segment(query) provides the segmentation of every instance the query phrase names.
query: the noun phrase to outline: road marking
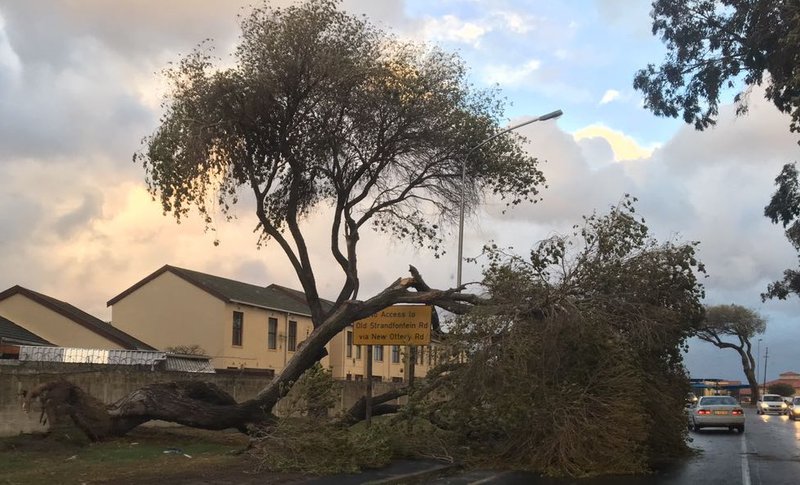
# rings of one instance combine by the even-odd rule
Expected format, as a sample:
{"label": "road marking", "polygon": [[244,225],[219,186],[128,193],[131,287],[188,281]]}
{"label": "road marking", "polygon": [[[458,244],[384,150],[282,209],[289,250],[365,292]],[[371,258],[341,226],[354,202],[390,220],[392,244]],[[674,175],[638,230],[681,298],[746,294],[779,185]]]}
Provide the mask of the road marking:
{"label": "road marking", "polygon": [[749,463],[748,459],[746,438],[744,433],[741,433],[741,456],[742,478],[742,485],[751,485]]}

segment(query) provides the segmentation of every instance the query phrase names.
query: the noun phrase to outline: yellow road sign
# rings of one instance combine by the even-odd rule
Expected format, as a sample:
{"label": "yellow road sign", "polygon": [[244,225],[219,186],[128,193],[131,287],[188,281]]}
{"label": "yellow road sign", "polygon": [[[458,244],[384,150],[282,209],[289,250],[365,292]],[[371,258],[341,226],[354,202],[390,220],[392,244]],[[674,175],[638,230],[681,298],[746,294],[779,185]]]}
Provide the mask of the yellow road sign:
{"label": "yellow road sign", "polygon": [[353,322],[354,334],[354,344],[359,345],[430,345],[432,307],[427,305],[392,305],[366,318]]}

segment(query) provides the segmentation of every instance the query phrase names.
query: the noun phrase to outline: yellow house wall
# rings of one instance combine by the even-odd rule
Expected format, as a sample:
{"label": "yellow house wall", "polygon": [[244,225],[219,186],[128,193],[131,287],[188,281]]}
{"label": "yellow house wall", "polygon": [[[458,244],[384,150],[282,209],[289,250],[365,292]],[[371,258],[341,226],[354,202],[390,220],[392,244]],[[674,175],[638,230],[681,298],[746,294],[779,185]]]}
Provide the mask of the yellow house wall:
{"label": "yellow house wall", "polygon": [[103,337],[57,312],[53,311],[21,294],[17,294],[0,301],[0,316],[12,321],[57,346],[85,348],[108,349],[122,349],[123,347],[116,343]]}
{"label": "yellow house wall", "polygon": [[[309,317],[280,311],[260,308],[242,304],[230,304],[225,305],[224,342],[224,352],[220,357],[218,368],[252,368],[280,370],[284,367],[286,362],[294,355],[294,351],[289,351],[287,346],[288,336],[288,321],[297,321],[297,346],[309,336],[313,329],[313,325]],[[243,312],[243,331],[242,346],[233,346],[233,315],[234,311]],[[277,322],[277,329],[276,348],[271,350],[268,346],[268,324],[269,318],[275,318]],[[327,359],[322,362],[323,366],[329,366]]]}
{"label": "yellow house wall", "polygon": [[226,306],[224,302],[170,272],[165,272],[121,300],[112,305],[112,321],[114,325],[159,350],[178,345],[199,345],[213,358],[212,363],[215,367],[221,367],[219,363],[226,350],[224,346],[225,326],[229,319],[225,313]]}

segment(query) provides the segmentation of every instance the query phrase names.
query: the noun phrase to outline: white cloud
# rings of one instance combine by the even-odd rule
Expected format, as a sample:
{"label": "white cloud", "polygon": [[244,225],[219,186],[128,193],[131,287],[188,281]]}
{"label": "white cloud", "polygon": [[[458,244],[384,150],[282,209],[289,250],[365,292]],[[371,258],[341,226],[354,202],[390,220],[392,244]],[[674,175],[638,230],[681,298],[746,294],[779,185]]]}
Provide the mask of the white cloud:
{"label": "white cloud", "polygon": [[486,83],[491,84],[498,84],[502,86],[516,86],[530,79],[531,75],[539,69],[542,62],[536,59],[532,59],[519,66],[501,65],[489,65],[484,68],[483,73],[483,78]]}
{"label": "white cloud", "polygon": [[502,27],[511,31],[517,34],[526,34],[536,29],[540,21],[538,18],[530,15],[523,15],[516,12],[506,11],[495,11],[492,16],[499,18]]}
{"label": "white cloud", "polygon": [[22,65],[19,57],[12,46],[5,29],[5,19],[0,11],[0,82],[2,82],[2,78],[9,74],[12,79],[17,80],[22,70]]}
{"label": "white cloud", "polygon": [[603,95],[599,103],[599,104],[604,105],[602,104],[607,104],[619,98],[620,96],[620,92],[616,90],[612,89],[608,89]]}
{"label": "white cloud", "polygon": [[633,138],[620,131],[612,129],[602,124],[598,123],[577,130],[573,133],[573,137],[577,141],[594,138],[602,138],[608,143],[613,152],[615,161],[632,160],[650,157],[658,145],[652,145],[648,147],[643,147]]}
{"label": "white cloud", "polygon": [[478,46],[481,40],[491,29],[490,25],[465,21],[453,15],[446,15],[440,18],[427,18],[423,26],[423,32],[424,38],[433,41],[448,41],[468,44],[474,46]]}

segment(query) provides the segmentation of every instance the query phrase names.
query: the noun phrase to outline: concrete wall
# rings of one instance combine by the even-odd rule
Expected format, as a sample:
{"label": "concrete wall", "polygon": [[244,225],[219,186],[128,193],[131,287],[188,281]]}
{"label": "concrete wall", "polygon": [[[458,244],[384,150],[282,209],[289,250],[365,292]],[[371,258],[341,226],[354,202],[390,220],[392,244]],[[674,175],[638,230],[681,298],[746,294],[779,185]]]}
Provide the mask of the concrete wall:
{"label": "concrete wall", "polygon": [[[8,436],[26,432],[45,431],[44,427],[38,423],[39,413],[34,411],[27,415],[22,411],[19,393],[24,389],[30,389],[42,383],[62,378],[69,380],[104,402],[112,403],[137,389],[152,383],[194,379],[212,382],[229,393],[239,402],[252,398],[269,381],[270,377],[245,373],[197,374],[156,371],[128,366],[23,362],[8,360],[0,360],[0,436]],[[365,393],[365,382],[339,382],[342,386],[338,406],[331,411],[335,413],[350,406]],[[394,386],[387,383],[375,383],[374,395],[385,392]]]}

